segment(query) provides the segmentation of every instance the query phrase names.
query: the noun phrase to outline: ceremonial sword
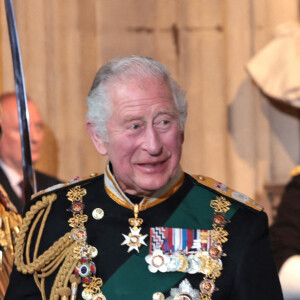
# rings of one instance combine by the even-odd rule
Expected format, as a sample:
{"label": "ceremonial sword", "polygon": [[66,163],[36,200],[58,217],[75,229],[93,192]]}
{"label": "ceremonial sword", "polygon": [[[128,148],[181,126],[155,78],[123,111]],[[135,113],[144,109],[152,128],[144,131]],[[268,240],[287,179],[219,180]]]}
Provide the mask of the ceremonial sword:
{"label": "ceremonial sword", "polygon": [[[11,0],[5,0],[6,13],[7,19],[8,28],[10,39],[11,50],[13,63],[15,86],[17,100],[19,123],[20,134],[21,138],[22,158],[23,173],[24,179],[23,191],[25,198],[26,202],[30,200],[32,194],[36,192],[36,183],[35,174],[33,170],[32,163],[30,143],[29,122],[29,115],[27,105],[27,98],[26,94],[25,81],[24,77],[19,43],[18,36],[14,14],[13,8]],[[11,145],[12,147],[15,145]]]}

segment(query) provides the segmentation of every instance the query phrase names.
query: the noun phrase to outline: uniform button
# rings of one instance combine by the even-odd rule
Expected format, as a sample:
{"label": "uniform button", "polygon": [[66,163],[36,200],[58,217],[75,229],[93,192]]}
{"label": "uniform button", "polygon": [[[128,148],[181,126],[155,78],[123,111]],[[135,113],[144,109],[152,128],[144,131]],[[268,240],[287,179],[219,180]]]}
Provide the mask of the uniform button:
{"label": "uniform button", "polygon": [[103,218],[104,216],[104,211],[100,208],[95,208],[92,213],[92,215],[94,219],[99,220]]}
{"label": "uniform button", "polygon": [[152,299],[155,300],[164,300],[165,299],[164,295],[160,292],[157,292],[153,294]]}
{"label": "uniform button", "polygon": [[92,246],[91,249],[91,257],[93,258],[97,256],[98,255],[98,251],[96,247]]}

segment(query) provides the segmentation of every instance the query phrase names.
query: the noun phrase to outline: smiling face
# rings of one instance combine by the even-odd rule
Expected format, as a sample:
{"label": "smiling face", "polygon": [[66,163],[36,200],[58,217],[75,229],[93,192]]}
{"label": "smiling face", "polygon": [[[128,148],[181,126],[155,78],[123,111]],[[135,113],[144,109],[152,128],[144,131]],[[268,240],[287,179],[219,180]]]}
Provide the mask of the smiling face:
{"label": "smiling face", "polygon": [[102,141],[99,136],[94,133],[91,125],[87,123],[88,130],[99,153],[103,155],[107,154],[113,167],[114,175],[118,183],[124,192],[135,195],[144,196],[149,195],[166,184],[174,177],[179,166],[183,139],[183,133],[180,128],[179,117],[169,86],[163,81],[151,78],[148,78],[137,81],[133,79],[124,83],[116,85],[110,85],[110,96],[112,108],[112,114],[107,125],[109,142]]}

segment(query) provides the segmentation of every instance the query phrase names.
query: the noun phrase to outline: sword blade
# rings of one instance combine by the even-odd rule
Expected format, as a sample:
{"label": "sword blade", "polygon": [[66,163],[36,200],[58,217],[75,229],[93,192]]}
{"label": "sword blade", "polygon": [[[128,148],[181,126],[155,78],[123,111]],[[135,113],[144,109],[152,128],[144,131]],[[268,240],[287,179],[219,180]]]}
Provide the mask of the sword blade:
{"label": "sword blade", "polygon": [[21,140],[22,156],[22,160],[24,180],[24,189],[25,201],[29,201],[32,194],[36,192],[36,184],[35,175],[33,171],[31,153],[30,143],[29,122],[29,115],[27,105],[27,98],[26,94],[25,81],[23,71],[19,42],[13,8],[12,4],[10,0],[5,0],[6,13],[12,56],[14,72],[15,88],[17,97],[19,124]]}

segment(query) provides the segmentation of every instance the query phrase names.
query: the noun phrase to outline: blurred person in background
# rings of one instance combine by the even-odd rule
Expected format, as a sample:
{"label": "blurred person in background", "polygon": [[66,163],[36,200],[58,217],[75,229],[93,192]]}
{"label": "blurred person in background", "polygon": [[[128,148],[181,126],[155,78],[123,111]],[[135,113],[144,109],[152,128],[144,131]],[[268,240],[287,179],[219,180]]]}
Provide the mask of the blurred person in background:
{"label": "blurred person in background", "polygon": [[[3,187],[19,213],[21,214],[25,203],[22,194],[23,173],[22,156],[18,114],[16,94],[11,92],[0,95],[0,123],[2,130],[2,137],[0,141],[0,183]],[[28,96],[28,106],[29,118],[30,136],[31,154],[33,166],[37,163],[40,158],[44,135],[43,122],[40,112],[36,104]],[[61,182],[56,178],[35,170],[37,189],[38,191]]]}

